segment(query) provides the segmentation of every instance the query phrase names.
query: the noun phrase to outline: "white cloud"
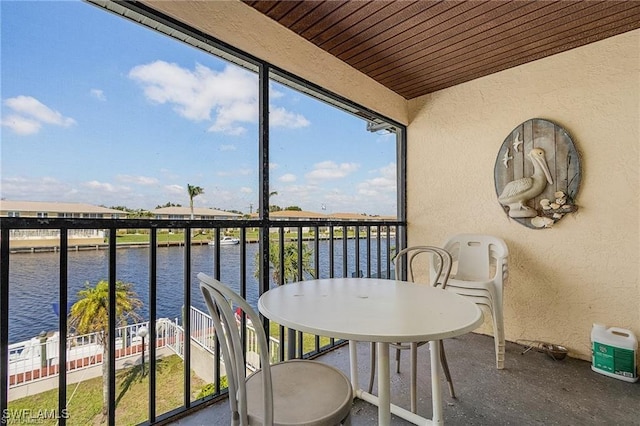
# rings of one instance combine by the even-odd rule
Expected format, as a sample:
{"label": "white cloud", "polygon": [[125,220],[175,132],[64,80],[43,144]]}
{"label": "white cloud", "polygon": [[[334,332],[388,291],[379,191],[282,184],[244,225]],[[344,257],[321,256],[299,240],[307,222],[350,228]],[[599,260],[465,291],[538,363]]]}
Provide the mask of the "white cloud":
{"label": "white cloud", "polygon": [[183,194],[181,193],[185,192],[185,188],[179,185],[175,184],[171,185],[168,185],[163,188],[169,193],[172,194]]}
{"label": "white cloud", "polygon": [[13,132],[19,135],[28,135],[38,133],[41,127],[41,123],[35,120],[24,117],[17,115],[13,114],[3,118],[1,122],[2,126],[10,128]]}
{"label": "white cloud", "polygon": [[69,127],[76,124],[75,120],[68,117],[64,117],[61,113],[50,108],[31,96],[19,96],[12,98],[8,98],[3,103],[15,113],[2,119],[1,125],[7,127],[17,134],[24,135],[34,134],[38,132],[44,123],[64,127]]}
{"label": "white cloud", "polygon": [[106,97],[102,89],[91,89],[90,92],[91,96],[92,96],[101,101],[106,101]]}
{"label": "white cloud", "polygon": [[270,111],[269,123],[273,126],[277,127],[296,128],[307,127],[310,123],[304,116],[286,111],[284,108],[271,106]]}
{"label": "white cloud", "polygon": [[50,177],[33,178],[17,177],[2,177],[0,186],[1,190],[1,197],[14,200],[21,200],[27,193],[31,199],[47,200],[58,199],[73,191],[69,184],[61,182],[54,178]]}
{"label": "white cloud", "polygon": [[217,116],[213,125],[207,130],[214,132],[220,132],[232,135],[240,135],[246,133],[246,128],[235,124],[238,122],[249,123],[253,123],[257,122],[258,111],[257,104],[254,100],[250,101],[240,100],[235,100],[228,104],[217,108]]}
{"label": "white cloud", "polygon": [[97,180],[93,180],[83,183],[82,185],[87,188],[91,189],[93,191],[101,191],[109,193],[115,193],[130,192],[131,188],[124,186],[117,186],[110,183],[95,181]]}
{"label": "white cloud", "polygon": [[313,185],[292,185],[281,188],[278,188],[278,195],[271,200],[270,204],[275,204],[284,207],[291,205],[295,205],[300,206],[309,204],[317,200],[319,188]]}
{"label": "white cloud", "polygon": [[16,112],[26,115],[31,116],[35,119],[48,124],[52,124],[67,127],[76,123],[72,118],[65,117],[60,113],[51,109],[33,97],[27,96],[19,96],[14,98],[10,98],[5,101],[5,104]]}
{"label": "white cloud", "polygon": [[276,99],[284,97],[284,93],[274,88],[272,83],[270,83],[269,94],[270,99]]}
{"label": "white cloud", "polygon": [[245,176],[249,176],[250,175],[254,172],[252,169],[246,168],[236,168],[238,169],[224,170],[219,170],[215,172],[216,176],[225,177]]}
{"label": "white cloud", "polygon": [[295,175],[288,173],[283,175],[278,178],[278,181],[285,183],[288,183],[295,182],[297,178],[296,177]]}
{"label": "white cloud", "polygon": [[[216,71],[197,63],[192,71],[177,64],[158,60],[151,63],[134,67],[129,73],[129,77],[140,84],[143,88],[145,96],[154,103],[171,105],[178,114],[192,121],[209,121],[213,123],[208,130],[214,132],[220,132],[232,135],[240,135],[247,131],[246,125],[256,125],[258,117],[258,83],[256,75],[238,67],[229,65],[223,71]],[[310,124],[302,115],[289,112],[280,107],[272,107],[272,126],[302,127]],[[278,98],[279,92],[272,91]]]}
{"label": "white cloud", "polygon": [[223,144],[221,145],[220,146],[220,151],[234,151],[237,149],[235,145],[229,144]]}
{"label": "white cloud", "polygon": [[246,187],[241,187],[240,190],[240,192],[245,194],[249,194],[253,193],[253,192],[252,188]]}
{"label": "white cloud", "polygon": [[325,180],[330,180],[343,178],[359,169],[359,165],[355,163],[344,163],[338,164],[332,161],[324,161],[314,165],[314,169],[305,175],[306,178],[312,181]]}
{"label": "white cloud", "polygon": [[141,84],[148,99],[156,103],[173,105],[175,112],[192,121],[211,121],[212,109],[216,114],[212,130],[239,133],[243,128],[236,123],[255,121],[258,115],[251,117],[251,111],[257,111],[257,78],[252,74],[235,66],[228,66],[220,73],[198,63],[192,71],[176,64],[163,61],[156,61],[149,64],[136,66],[129,72],[129,77]]}
{"label": "white cloud", "polygon": [[394,193],[397,191],[396,180],[396,167],[395,163],[389,163],[389,164],[374,171],[380,175],[364,181],[357,186],[358,194],[366,196],[376,196],[385,193]]}
{"label": "white cloud", "polygon": [[122,182],[130,183],[147,186],[150,185],[154,185],[158,183],[158,179],[152,177],[142,176],[119,175],[115,178]]}
{"label": "white cloud", "polygon": [[[144,196],[128,187],[115,185],[94,180],[80,183],[61,181],[52,177],[3,177],[0,186],[2,190],[1,196],[8,199],[17,200],[30,200],[76,202],[83,202],[96,205],[113,205],[142,206],[148,203],[142,199]],[[149,204],[155,201],[155,197],[150,197]]]}

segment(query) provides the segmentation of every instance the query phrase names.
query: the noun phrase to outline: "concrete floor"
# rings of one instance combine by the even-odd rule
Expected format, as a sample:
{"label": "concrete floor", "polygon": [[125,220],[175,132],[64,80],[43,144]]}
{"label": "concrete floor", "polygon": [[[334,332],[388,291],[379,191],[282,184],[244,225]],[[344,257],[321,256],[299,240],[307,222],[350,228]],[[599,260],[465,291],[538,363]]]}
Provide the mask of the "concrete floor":
{"label": "concrete floor", "polygon": [[[455,388],[457,399],[450,398],[445,382],[443,385],[444,405],[443,410],[445,424],[454,425],[640,425],[640,382],[630,383],[593,372],[589,362],[568,357],[561,361],[555,361],[545,354],[534,350],[522,354],[524,346],[507,341],[505,370],[496,370],[493,337],[473,334],[446,340],[445,345]],[[418,413],[426,417],[431,416],[429,360],[428,345],[420,346],[418,358],[419,367],[418,384]],[[171,424],[176,425],[230,425],[228,402],[226,400]],[[403,351],[401,374],[391,373],[392,402],[403,407],[409,406],[408,379],[408,353]],[[352,411],[352,426],[368,426],[377,424],[377,407],[356,398]],[[349,374],[348,348],[346,346],[319,358]],[[360,383],[364,389],[368,383],[369,343],[361,343],[358,347]],[[392,415],[392,425],[406,425],[411,423]],[[391,360],[393,370],[396,364],[392,355]]]}

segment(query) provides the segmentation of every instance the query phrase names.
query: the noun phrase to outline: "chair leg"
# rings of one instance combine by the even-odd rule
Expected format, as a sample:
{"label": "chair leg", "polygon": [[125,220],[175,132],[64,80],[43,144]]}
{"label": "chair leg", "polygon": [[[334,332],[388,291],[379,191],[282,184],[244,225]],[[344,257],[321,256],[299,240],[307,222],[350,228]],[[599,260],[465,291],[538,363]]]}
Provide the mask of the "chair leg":
{"label": "chair leg", "polygon": [[371,344],[370,342],[370,378],[368,390],[368,393],[372,393],[373,388],[373,384],[375,376],[376,366],[376,345],[373,341]]}
{"label": "chair leg", "polygon": [[417,412],[417,351],[418,345],[415,341],[410,344],[410,368],[411,372],[410,385],[410,406],[412,414]]}
{"label": "chair leg", "polygon": [[494,334],[494,340],[496,355],[496,365],[497,369],[504,369],[505,349],[505,339],[503,315],[501,301],[497,301],[494,305],[492,313],[493,318]]}
{"label": "chair leg", "polygon": [[[417,343],[411,343],[411,373],[410,396],[411,413],[417,413],[417,350],[418,346]],[[440,350],[440,360],[448,385],[449,390],[451,397],[455,399],[456,397],[446,355],[444,348],[443,341],[441,341]]]}
{"label": "chair leg", "polygon": [[440,358],[441,362],[445,375],[448,385],[450,394],[452,398],[456,398],[452,380],[446,357],[446,354],[444,348],[444,341],[441,341],[440,350]]}

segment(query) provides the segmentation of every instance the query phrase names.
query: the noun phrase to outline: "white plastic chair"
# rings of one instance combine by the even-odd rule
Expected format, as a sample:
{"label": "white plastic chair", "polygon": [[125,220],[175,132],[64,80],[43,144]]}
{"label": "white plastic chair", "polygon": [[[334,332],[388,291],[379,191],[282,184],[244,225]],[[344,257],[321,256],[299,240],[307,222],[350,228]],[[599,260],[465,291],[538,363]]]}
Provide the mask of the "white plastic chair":
{"label": "white plastic chair", "polygon": [[[350,414],[353,398],[352,386],[348,378],[338,369],[319,362],[307,360],[293,360],[270,365],[266,336],[260,317],[244,299],[222,283],[203,273],[199,273],[200,287],[208,309],[212,317],[216,334],[218,338],[228,381],[230,406],[232,413],[232,426],[266,425],[350,425]],[[248,376],[241,336],[241,331],[232,304],[241,309],[254,326],[258,342],[261,369]]]}
{"label": "white plastic chair", "polygon": [[503,240],[495,236],[476,234],[458,234],[449,238],[443,246],[451,254],[454,264],[452,273],[446,289],[468,297],[478,304],[486,305],[490,310],[493,321],[495,350],[496,354],[496,366],[499,370],[504,368],[505,347],[505,339],[503,313],[503,289],[508,277],[508,247]]}
{"label": "white plastic chair", "polygon": [[[427,246],[414,246],[400,250],[393,259],[396,280],[403,280],[402,271],[406,269],[406,276],[408,281],[415,282],[425,282],[432,286],[446,288],[452,265],[452,257],[447,251],[439,247]],[[411,412],[416,413],[417,407],[417,348],[427,342],[415,342],[413,343],[398,343],[389,345],[396,350],[396,372],[400,374],[400,355],[402,350],[411,350],[410,395]],[[440,344],[440,358],[451,396],[456,398],[443,344]],[[376,346],[372,343],[370,351],[371,355],[370,371],[369,394],[372,390],[375,374]],[[427,262],[418,264],[415,260],[419,257]],[[406,258],[406,264],[402,263]]]}

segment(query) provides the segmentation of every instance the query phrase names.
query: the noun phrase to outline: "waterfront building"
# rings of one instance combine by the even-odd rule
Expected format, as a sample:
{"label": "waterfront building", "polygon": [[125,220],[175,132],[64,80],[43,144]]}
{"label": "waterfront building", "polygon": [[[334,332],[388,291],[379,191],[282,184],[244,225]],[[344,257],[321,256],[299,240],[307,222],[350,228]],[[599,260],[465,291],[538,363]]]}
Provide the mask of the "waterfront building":
{"label": "waterfront building", "polygon": [[[270,219],[275,220],[289,220],[314,221],[318,220],[361,221],[392,220],[396,220],[396,216],[389,216],[369,215],[357,213],[346,213],[348,212],[331,213],[327,214],[301,210],[283,210],[279,211],[271,212],[269,214]],[[285,232],[295,231],[294,228],[284,227]],[[309,232],[310,228],[305,226],[302,227],[302,232]],[[258,218],[258,213],[254,213],[250,216],[253,218]],[[321,228],[320,232],[328,232],[327,228]],[[386,232],[386,226],[384,230]]]}
{"label": "waterfront building", "polygon": [[0,217],[43,218],[104,218],[117,219],[126,217],[126,212],[119,210],[83,203],[46,202],[36,201],[20,201],[0,200]]}
{"label": "waterfront building", "polygon": [[[45,202],[37,201],[20,201],[0,200],[0,217],[31,218],[51,219],[56,218],[87,218],[94,219],[98,218],[113,219],[126,218],[126,212],[119,210],[83,203]],[[54,229],[11,229],[10,234],[10,248],[39,247],[55,247],[60,245],[60,230]],[[105,233],[102,229],[74,229],[69,231],[69,245],[95,245],[104,243]]]}
{"label": "waterfront building", "polygon": [[[0,200],[0,217],[54,219],[52,218],[117,219],[125,219],[129,216],[125,211],[82,203],[47,202],[35,201],[20,201]],[[60,246],[60,231],[56,229],[12,229],[10,233],[11,249],[35,249],[56,247]],[[69,233],[69,245],[86,247],[104,244],[107,235],[103,229],[71,229]],[[191,217],[191,209],[187,207],[167,207],[155,209],[150,212],[155,219],[186,220]],[[208,208],[194,208],[194,219],[203,220],[236,219],[242,217],[241,214]]]}
{"label": "waterfront building", "polygon": [[[174,206],[170,207],[158,208],[150,212],[155,219],[164,220],[162,219],[171,220],[187,220],[191,218],[191,211],[190,207],[181,207]],[[193,212],[195,220],[208,220],[231,219],[237,219],[242,217],[241,214],[209,208],[198,207],[194,207]]]}

